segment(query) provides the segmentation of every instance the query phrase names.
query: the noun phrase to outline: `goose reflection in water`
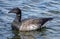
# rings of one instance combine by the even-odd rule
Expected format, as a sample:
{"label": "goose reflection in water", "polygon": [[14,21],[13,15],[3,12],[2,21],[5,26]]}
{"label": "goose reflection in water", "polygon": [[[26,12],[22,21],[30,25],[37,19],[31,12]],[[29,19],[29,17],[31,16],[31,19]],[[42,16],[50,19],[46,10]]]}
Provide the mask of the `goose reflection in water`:
{"label": "goose reflection in water", "polygon": [[46,37],[46,27],[44,27],[38,30],[34,31],[23,32],[19,31],[17,32],[12,32],[16,35],[12,38],[14,39],[18,39],[16,38],[21,39],[38,39],[42,38],[45,39]]}

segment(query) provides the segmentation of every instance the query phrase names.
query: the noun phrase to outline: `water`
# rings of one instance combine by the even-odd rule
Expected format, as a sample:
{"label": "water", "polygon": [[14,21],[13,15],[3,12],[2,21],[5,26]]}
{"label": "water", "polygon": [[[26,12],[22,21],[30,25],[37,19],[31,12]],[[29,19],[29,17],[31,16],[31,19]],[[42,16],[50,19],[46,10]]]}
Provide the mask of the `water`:
{"label": "water", "polygon": [[[0,39],[60,39],[60,0],[0,0]],[[11,24],[15,17],[15,14],[10,14],[8,13],[10,9],[14,8],[15,7],[19,7],[22,11],[22,19],[24,19],[30,17],[40,17],[38,18],[43,17],[51,17],[55,18],[51,21],[46,23],[44,26],[48,27],[46,28],[45,28],[41,30],[37,31],[25,32],[20,32],[16,31],[18,32],[12,30],[11,28]]]}

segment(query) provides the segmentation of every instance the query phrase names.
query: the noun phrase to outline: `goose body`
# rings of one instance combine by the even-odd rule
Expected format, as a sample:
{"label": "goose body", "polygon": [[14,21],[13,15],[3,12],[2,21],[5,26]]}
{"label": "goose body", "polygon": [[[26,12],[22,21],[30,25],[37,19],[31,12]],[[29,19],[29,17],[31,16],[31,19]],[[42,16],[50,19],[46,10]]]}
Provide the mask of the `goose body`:
{"label": "goose body", "polygon": [[21,31],[28,31],[35,30],[41,28],[43,24],[44,24],[48,21],[54,19],[52,18],[32,18],[21,20],[21,10],[18,8],[14,8],[10,11],[8,12],[11,13],[15,13],[16,14],[16,18],[15,19],[12,23],[12,28],[17,29]]}

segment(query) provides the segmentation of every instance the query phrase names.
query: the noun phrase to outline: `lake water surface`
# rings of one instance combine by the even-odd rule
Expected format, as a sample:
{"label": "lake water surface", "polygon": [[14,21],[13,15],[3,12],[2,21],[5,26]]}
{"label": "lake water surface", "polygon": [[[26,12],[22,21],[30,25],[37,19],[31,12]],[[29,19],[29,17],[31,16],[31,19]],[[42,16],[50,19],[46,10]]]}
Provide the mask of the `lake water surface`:
{"label": "lake water surface", "polygon": [[[0,39],[60,39],[60,0],[0,0]],[[15,7],[19,7],[22,11],[22,19],[24,19],[30,17],[40,17],[38,18],[42,17],[40,18],[45,17],[51,17],[55,18],[51,21],[47,22],[44,26],[48,27],[46,28],[42,28],[42,29],[38,31],[24,32],[13,31],[11,28],[11,24],[15,17],[15,14],[10,14],[8,13],[10,9],[14,8]]]}

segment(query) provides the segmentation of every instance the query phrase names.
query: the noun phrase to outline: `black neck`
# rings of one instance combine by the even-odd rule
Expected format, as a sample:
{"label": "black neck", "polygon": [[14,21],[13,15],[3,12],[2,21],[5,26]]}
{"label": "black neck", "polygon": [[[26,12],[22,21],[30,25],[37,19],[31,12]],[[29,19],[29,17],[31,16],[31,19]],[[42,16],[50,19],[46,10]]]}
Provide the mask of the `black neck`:
{"label": "black neck", "polygon": [[17,14],[17,18],[20,23],[21,21],[21,14]]}

